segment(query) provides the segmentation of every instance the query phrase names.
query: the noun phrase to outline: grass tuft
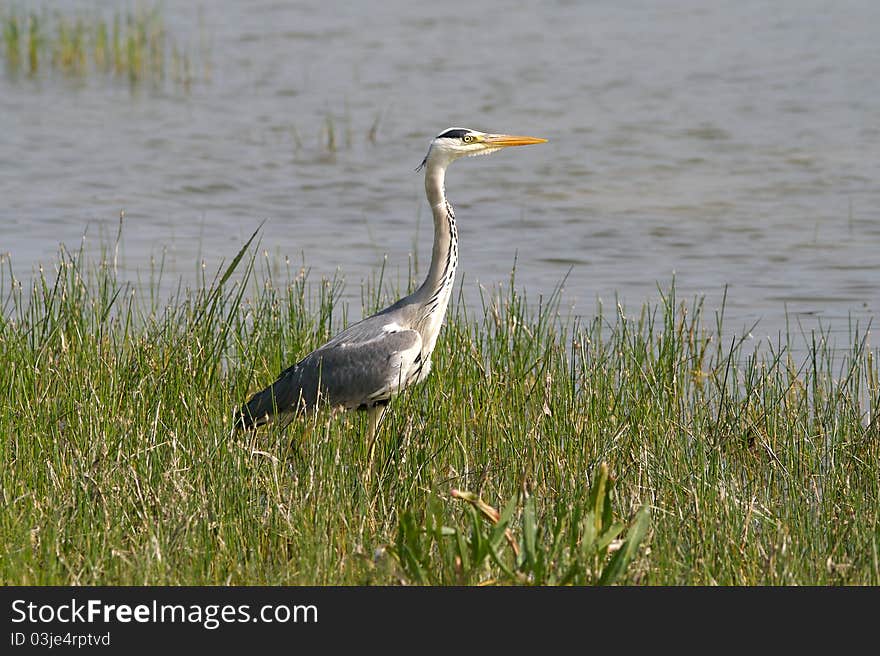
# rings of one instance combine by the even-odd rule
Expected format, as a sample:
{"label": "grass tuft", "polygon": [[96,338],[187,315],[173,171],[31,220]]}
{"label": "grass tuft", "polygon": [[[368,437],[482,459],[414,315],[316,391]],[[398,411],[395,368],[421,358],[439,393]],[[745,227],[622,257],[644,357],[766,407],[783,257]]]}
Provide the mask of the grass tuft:
{"label": "grass tuft", "polygon": [[[439,340],[429,380],[395,400],[382,429],[373,478],[367,476],[364,416],[312,417],[279,432],[231,433],[232,408],[348,321],[339,279],[311,282],[306,267],[277,271],[252,243],[213,277],[160,302],[161,265],[140,288],[119,281],[113,246],[97,261],[63,250],[52,267],[37,270],[26,290],[6,257],[0,263],[0,492],[1,584],[594,584],[880,584],[877,553],[880,500],[880,394],[877,353],[865,333],[854,330],[847,348],[838,349],[820,332],[799,357],[785,341],[752,351],[745,340],[723,337],[720,315],[706,322],[701,299],[680,301],[671,287],[657,304],[584,321],[561,312],[558,293],[530,304],[514,282],[487,293],[477,310],[458,301]],[[380,301],[381,282],[363,301],[371,307]]]}
{"label": "grass tuft", "polygon": [[[6,61],[7,69],[14,75],[21,70],[34,77],[51,70],[70,78],[81,79],[91,75],[100,75],[127,82],[132,85],[144,83],[159,85],[169,78],[166,70],[171,69],[170,79],[178,88],[189,91],[198,74],[187,51],[182,51],[168,34],[158,6],[121,14],[117,13],[110,19],[96,12],[67,14],[58,11],[23,14],[12,9],[0,12],[4,47],[0,50]],[[202,37],[201,57],[205,71],[201,79],[208,80],[210,76],[210,57]],[[22,47],[26,50],[26,58],[22,58]]]}

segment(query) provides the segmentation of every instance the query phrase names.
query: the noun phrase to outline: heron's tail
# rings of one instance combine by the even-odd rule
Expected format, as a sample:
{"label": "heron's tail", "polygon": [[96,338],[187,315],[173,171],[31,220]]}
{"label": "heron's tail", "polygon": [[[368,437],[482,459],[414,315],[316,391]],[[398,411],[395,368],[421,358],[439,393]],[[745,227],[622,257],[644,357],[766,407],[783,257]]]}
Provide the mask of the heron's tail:
{"label": "heron's tail", "polygon": [[275,406],[273,399],[272,388],[270,387],[254,394],[247,402],[243,404],[235,410],[233,425],[236,430],[251,430],[269,422],[275,410]]}
{"label": "heron's tail", "polygon": [[289,420],[290,415],[294,413],[296,402],[300,395],[298,386],[296,384],[295,369],[292,367],[282,373],[272,385],[256,393],[244,404],[235,411],[233,422],[234,428],[241,430],[250,430],[279,419]]}

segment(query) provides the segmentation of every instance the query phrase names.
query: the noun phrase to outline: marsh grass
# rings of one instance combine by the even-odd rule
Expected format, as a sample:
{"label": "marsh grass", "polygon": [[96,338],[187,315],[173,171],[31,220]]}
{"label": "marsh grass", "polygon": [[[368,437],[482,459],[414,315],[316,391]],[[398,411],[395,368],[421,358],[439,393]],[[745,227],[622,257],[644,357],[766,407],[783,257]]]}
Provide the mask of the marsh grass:
{"label": "marsh grass", "polygon": [[[253,243],[211,278],[160,303],[155,270],[139,290],[118,280],[113,246],[97,261],[63,250],[52,268],[36,270],[32,287],[24,290],[7,258],[0,268],[0,489],[2,495],[0,581],[4,584],[541,584],[545,583],[714,584],[878,584],[878,514],[880,510],[878,353],[858,330],[842,353],[819,333],[802,359],[794,356],[785,342],[749,352],[746,340],[724,338],[720,316],[707,319],[700,299],[681,302],[670,288],[658,304],[581,321],[562,312],[558,295],[530,302],[515,283],[485,293],[479,309],[457,301],[438,343],[429,380],[395,400],[383,427],[373,475],[368,477],[363,415],[311,416],[283,431],[231,433],[232,408],[354,317],[339,300],[341,280],[310,281],[307,268],[272,266]],[[377,305],[396,292],[380,276],[364,294],[365,304]]]}
{"label": "marsh grass", "polygon": [[[8,70],[13,74],[25,73],[33,78],[49,71],[80,80],[91,75],[100,75],[132,84],[149,83],[157,86],[169,79],[178,88],[189,90],[195,81],[210,78],[210,57],[202,37],[200,53],[203,66],[197,69],[188,50],[180,48],[176,40],[169,35],[158,6],[122,14],[117,13],[110,19],[97,12],[64,13],[60,11],[22,12],[12,7],[0,13],[4,45],[2,49]],[[196,72],[203,69],[204,75],[198,76]]]}

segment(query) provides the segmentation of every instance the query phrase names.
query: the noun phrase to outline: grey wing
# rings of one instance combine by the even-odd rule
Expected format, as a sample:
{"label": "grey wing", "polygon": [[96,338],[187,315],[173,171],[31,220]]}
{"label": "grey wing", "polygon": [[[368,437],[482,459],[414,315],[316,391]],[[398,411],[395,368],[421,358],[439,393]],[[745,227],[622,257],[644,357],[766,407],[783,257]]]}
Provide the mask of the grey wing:
{"label": "grey wing", "polygon": [[418,332],[414,330],[389,328],[371,338],[361,341],[334,341],[310,354],[300,363],[302,390],[320,390],[320,394],[332,405],[350,409],[372,406],[387,401],[416,378],[421,365],[422,340]]}
{"label": "grey wing", "polygon": [[301,410],[313,408],[320,402],[347,409],[368,407],[385,402],[419,376],[425,363],[421,355],[422,341],[418,331],[400,328],[392,322],[367,331],[365,326],[357,326],[355,330],[345,331],[323,346],[312,352],[296,364],[282,372],[272,385],[253,395],[238,413],[237,424],[244,429],[265,423],[276,415],[289,416]]}

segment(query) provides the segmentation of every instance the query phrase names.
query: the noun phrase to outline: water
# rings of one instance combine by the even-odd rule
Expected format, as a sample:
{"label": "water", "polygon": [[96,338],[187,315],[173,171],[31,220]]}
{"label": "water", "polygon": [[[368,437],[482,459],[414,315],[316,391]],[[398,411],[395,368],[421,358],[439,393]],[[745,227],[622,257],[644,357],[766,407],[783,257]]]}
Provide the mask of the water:
{"label": "water", "polygon": [[[880,296],[880,43],[880,2],[761,1],[559,2],[329,3],[222,0],[202,5],[166,1],[162,13],[170,34],[193,55],[198,75],[189,92],[172,85],[135,87],[93,75],[79,81],[48,73],[35,80],[0,71],[0,252],[10,253],[17,276],[27,279],[38,264],[53,262],[60,242],[76,249],[85,231],[88,245],[114,238],[120,209],[126,210],[120,260],[132,280],[148,271],[150,259],[165,256],[166,277],[194,283],[201,260],[210,272],[232,256],[263,219],[262,245],[272,256],[307,263],[314,279],[341,271],[356,316],[362,287],[386,258],[390,279],[405,281],[411,257],[424,273],[430,253],[431,226],[417,167],[431,138],[450,125],[546,137],[550,143],[453,164],[446,186],[459,218],[465,299],[478,306],[479,288],[505,282],[516,257],[517,283],[534,302],[566,278],[563,305],[586,317],[619,301],[634,311],[674,280],[680,298],[704,295],[709,312],[719,307],[726,287],[726,326],[776,338],[778,331],[829,327],[845,341],[852,321],[864,328],[877,313]],[[135,4],[92,1],[77,5],[107,12]],[[45,3],[20,1],[15,7],[45,7]],[[330,124],[337,144],[328,149]]]}

